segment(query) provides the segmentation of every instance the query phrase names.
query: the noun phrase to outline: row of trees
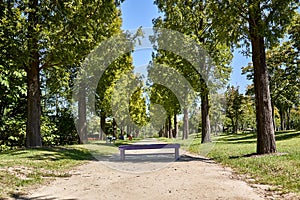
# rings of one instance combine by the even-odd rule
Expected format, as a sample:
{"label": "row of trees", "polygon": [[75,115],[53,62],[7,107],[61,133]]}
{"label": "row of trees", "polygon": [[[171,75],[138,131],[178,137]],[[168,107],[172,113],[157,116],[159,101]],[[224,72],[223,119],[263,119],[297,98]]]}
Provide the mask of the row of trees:
{"label": "row of trees", "polygon": [[[237,47],[244,46],[246,50],[244,54],[251,55],[252,59],[254,88],[256,110],[257,150],[259,154],[276,152],[275,136],[273,118],[273,106],[271,100],[269,73],[267,65],[266,49],[270,49],[279,44],[279,39],[284,37],[289,27],[296,27],[295,22],[298,18],[295,11],[298,7],[298,1],[286,1],[274,2],[257,0],[229,1],[192,1],[188,0],[182,1],[173,0],[168,2],[157,0],[155,2],[160,10],[165,14],[163,18],[159,18],[154,21],[155,26],[164,27],[174,29],[191,36],[205,47],[214,59],[216,66],[224,64],[228,61],[228,56],[221,51],[221,56],[217,55],[220,50],[229,47]],[[209,119],[209,106],[208,89],[206,85],[198,83],[201,98],[202,134],[202,142],[209,142],[209,139],[204,139],[210,134]],[[180,58],[175,58],[167,52],[158,51],[155,59],[166,60],[165,62],[172,60],[177,60],[175,67],[180,66]],[[188,63],[182,63],[180,69],[188,69]],[[233,129],[237,129],[237,120],[233,120]],[[293,39],[298,36],[294,29],[290,34],[295,33]],[[298,54],[299,58],[299,52],[294,49]],[[298,68],[298,62],[295,66]],[[172,66],[172,63],[167,64]],[[224,77],[226,78],[226,72]]]}
{"label": "row of trees", "polygon": [[[295,11],[298,5],[297,1],[292,0],[275,2],[256,0],[228,1],[156,0],[155,2],[163,16],[153,20],[154,27],[172,29],[186,35],[207,51],[213,61],[215,82],[211,88],[203,74],[197,72],[189,60],[170,51],[164,50],[154,41],[153,60],[148,69],[149,73],[154,70],[155,62],[176,71],[186,79],[198,98],[194,98],[192,103],[196,106],[201,102],[201,114],[186,106],[179,106],[180,102],[170,89],[159,84],[150,84],[150,101],[163,106],[166,113],[166,120],[162,123],[158,120],[159,126],[163,125],[165,135],[172,137],[178,136],[177,114],[183,114],[183,140],[189,136],[189,114],[200,116],[202,143],[210,142],[211,124],[216,129],[220,127],[217,121],[223,117],[212,108],[221,106],[212,102],[213,95],[220,87],[227,84],[231,71],[232,48],[244,46],[247,54],[252,56],[252,65],[245,70],[254,81],[255,112],[250,110],[252,106],[250,98],[241,97],[235,88],[228,89],[227,98],[234,98],[232,115],[228,102],[227,118],[231,119],[233,130],[237,131],[239,121],[236,116],[245,113],[234,107],[241,103],[250,114],[256,113],[257,145],[257,153],[271,153],[276,151],[273,117],[277,108],[281,117],[281,127],[291,128],[291,113],[298,112],[295,108],[299,99],[299,16]],[[58,2],[33,0],[28,2],[15,0],[0,2],[0,89],[1,93],[0,106],[1,144],[20,145],[24,144],[29,147],[39,146],[43,144],[60,144],[78,140],[71,114],[71,89],[74,85],[74,79],[84,59],[98,44],[114,35],[121,33],[121,13],[118,7],[120,2],[115,0],[71,1]],[[146,107],[147,102],[143,94],[143,84],[133,91],[127,91],[131,82],[121,76],[127,73],[130,79],[139,82],[140,78],[132,74],[133,67],[131,53],[126,53],[111,63],[101,78],[95,95],[97,112],[100,118],[99,136],[102,140],[104,134],[110,133],[117,136],[117,122],[121,133],[128,133],[149,122],[152,110],[148,111]],[[78,127],[80,138],[85,140],[88,131],[85,120],[90,117],[85,104],[86,96],[79,100],[79,110]],[[138,126],[128,126],[128,116],[123,118],[128,99],[130,99],[129,118]],[[284,37],[287,32],[290,40],[279,45],[279,39]],[[161,37],[158,33],[153,40]],[[170,42],[171,48],[177,46]],[[286,56],[282,58],[282,51]]]}
{"label": "row of trees", "polygon": [[[1,56],[0,64],[1,116],[0,123],[2,144],[15,145],[15,141],[20,145],[24,145],[24,138],[26,134],[26,147],[42,146],[42,140],[47,145],[49,140],[53,141],[55,137],[60,138],[57,143],[62,144],[68,141],[77,141],[75,128],[71,114],[70,105],[72,82],[83,58],[100,42],[113,35],[120,32],[121,21],[120,12],[117,7],[120,2],[112,0],[108,1],[97,0],[93,1],[65,1],[61,2],[55,1],[0,1],[0,41]],[[67,138],[63,139],[64,133]]]}

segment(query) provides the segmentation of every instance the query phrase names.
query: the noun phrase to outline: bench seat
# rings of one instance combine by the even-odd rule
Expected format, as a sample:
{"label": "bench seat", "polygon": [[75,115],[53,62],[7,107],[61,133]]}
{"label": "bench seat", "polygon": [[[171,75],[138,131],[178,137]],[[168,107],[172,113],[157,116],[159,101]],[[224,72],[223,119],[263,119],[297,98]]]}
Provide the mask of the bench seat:
{"label": "bench seat", "polygon": [[180,144],[175,143],[173,144],[140,144],[124,145],[120,145],[119,147],[120,153],[120,157],[123,162],[125,159],[125,150],[137,150],[154,149],[161,149],[170,148],[174,148],[175,150],[174,155],[175,153],[175,159],[178,160],[179,158],[179,152]]}

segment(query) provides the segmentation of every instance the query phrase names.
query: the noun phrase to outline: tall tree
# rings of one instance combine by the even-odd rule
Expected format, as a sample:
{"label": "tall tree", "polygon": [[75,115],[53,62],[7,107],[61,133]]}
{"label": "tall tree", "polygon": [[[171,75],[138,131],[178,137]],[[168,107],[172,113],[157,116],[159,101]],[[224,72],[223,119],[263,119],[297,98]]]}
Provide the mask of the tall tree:
{"label": "tall tree", "polygon": [[[122,114],[126,111],[123,110],[128,106],[128,102],[124,102],[126,99],[126,94],[125,89],[129,93],[127,86],[128,86],[128,80],[121,79],[123,74],[127,74],[133,70],[132,59],[130,53],[128,53],[123,55],[111,63],[102,75],[100,80],[98,84],[96,98],[97,99],[96,106],[101,121],[100,126],[100,135],[106,134],[105,125],[105,121],[107,117],[113,117],[117,115],[118,118],[117,123],[125,123],[129,116]],[[113,113],[112,109],[113,107],[116,113]],[[115,87],[118,82],[118,88]],[[121,84],[123,80],[124,84]]]}
{"label": "tall tree", "polygon": [[[157,27],[163,27],[178,31],[187,35],[195,39],[203,48],[207,50],[209,54],[212,58],[216,66],[217,70],[223,76],[217,76],[220,82],[226,82],[229,78],[230,71],[229,62],[231,59],[231,52],[224,42],[215,40],[213,32],[209,24],[209,20],[206,15],[206,1],[176,0],[166,1],[160,0],[156,0],[154,4],[157,4],[160,11],[164,13],[164,18],[160,17],[154,20],[154,25]],[[200,95],[201,99],[202,143],[210,142],[210,131],[211,133],[209,114],[209,94],[212,88],[209,88],[203,77],[204,74],[198,75],[197,81],[191,84]],[[185,63],[183,67],[187,71],[189,63]],[[169,57],[169,60],[174,60],[174,58]],[[189,71],[189,75],[194,71]],[[176,57],[179,61],[180,58]]]}
{"label": "tall tree", "polygon": [[[292,0],[282,1],[254,0],[231,1],[224,0],[220,1],[209,1],[210,16],[212,20],[212,25],[220,39],[224,40],[232,44],[238,44],[243,41],[247,48],[248,53],[252,52],[252,60],[254,68],[254,83],[256,103],[257,137],[257,153],[260,154],[271,153],[276,152],[275,134],[273,125],[268,72],[266,62],[266,55],[265,51],[267,47],[270,47],[277,43],[279,38],[282,38],[286,28],[290,22],[297,6],[297,2]],[[250,49],[250,43],[251,45],[251,52]]]}
{"label": "tall tree", "polygon": [[45,69],[55,67],[64,67],[79,62],[100,41],[114,33],[120,26],[119,12],[116,7],[116,1],[113,0],[107,1],[96,0],[92,1],[40,1],[36,0],[30,1],[23,1],[15,0],[13,1],[2,1],[1,5],[4,9],[4,13],[14,13],[14,18],[10,19],[5,15],[1,15],[1,21],[8,18],[8,26],[15,28],[11,35],[6,35],[7,39],[14,44],[22,43],[22,45],[15,45],[14,52],[10,52],[14,55],[14,61],[18,66],[26,71],[27,81],[27,117],[26,140],[26,147],[42,146],[40,127],[41,109],[40,72]]}
{"label": "tall tree", "polygon": [[233,86],[228,86],[226,93],[225,91],[226,101],[226,117],[228,117],[230,119],[232,128],[232,133],[237,133],[238,131],[239,124],[238,123],[242,113],[243,113],[242,107],[243,99],[243,95],[239,93],[239,89],[238,87],[236,88]]}

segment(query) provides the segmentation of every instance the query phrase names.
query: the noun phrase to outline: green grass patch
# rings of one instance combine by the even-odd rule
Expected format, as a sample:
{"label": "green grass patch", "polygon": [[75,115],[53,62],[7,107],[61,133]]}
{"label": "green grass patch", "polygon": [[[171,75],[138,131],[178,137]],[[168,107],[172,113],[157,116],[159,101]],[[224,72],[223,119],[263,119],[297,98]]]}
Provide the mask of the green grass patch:
{"label": "green grass patch", "polygon": [[116,140],[115,143],[107,143],[104,141],[91,141],[87,144],[81,145],[73,145],[61,147],[48,147],[29,149],[20,149],[0,152],[0,199],[5,198],[13,194],[22,193],[26,187],[42,183],[46,180],[57,177],[66,177],[70,176],[68,172],[74,167],[86,163],[87,161],[109,157],[113,154],[119,152],[117,147],[120,145],[133,143],[139,141],[139,138],[135,138],[131,141],[127,140]]}
{"label": "green grass patch", "polygon": [[[252,133],[245,134],[245,133],[233,135],[228,135],[224,134],[219,136],[213,149],[209,152],[208,157],[213,158],[214,160],[232,168],[237,172],[241,174],[245,174],[249,175],[254,179],[256,183],[266,184],[274,186],[274,189],[283,192],[294,192],[300,194],[300,131],[286,131],[284,132],[277,132],[276,137],[277,151],[283,153],[282,155],[274,154],[259,156],[253,155],[256,151],[256,135]],[[194,152],[192,144],[189,150]],[[200,143],[197,139],[192,143]]]}
{"label": "green grass patch", "polygon": [[261,156],[255,155],[256,149],[256,133],[223,134],[213,138],[213,144],[201,144],[201,135],[192,135],[188,141],[183,141],[180,139],[159,138],[159,141],[180,143],[182,149],[190,151],[190,152],[203,155],[213,159],[218,162],[224,165],[232,168],[236,172],[240,174],[246,174],[256,181],[254,183],[266,184],[274,186],[272,189],[286,193],[287,192],[294,192],[300,194],[300,131],[284,131],[280,132],[276,132],[276,139],[277,151],[284,154],[262,155]]}
{"label": "green grass patch", "polygon": [[95,159],[90,148],[96,145],[95,151],[99,154],[106,156],[116,152],[117,148],[115,145],[109,144],[105,144],[105,142],[99,142],[99,144],[72,145],[72,146],[44,148],[24,149],[13,150],[0,153],[0,199],[5,198],[13,194],[22,193],[26,187],[42,183],[46,180],[56,177],[66,177],[70,176],[68,172],[74,167]]}

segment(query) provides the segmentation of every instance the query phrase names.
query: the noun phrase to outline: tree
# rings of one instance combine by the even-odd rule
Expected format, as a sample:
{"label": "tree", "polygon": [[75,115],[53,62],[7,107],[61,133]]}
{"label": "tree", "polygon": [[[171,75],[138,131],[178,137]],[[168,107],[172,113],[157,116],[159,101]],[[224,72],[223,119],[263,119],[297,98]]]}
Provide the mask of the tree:
{"label": "tree", "polygon": [[[173,137],[172,133],[171,122],[171,116],[174,116],[174,137],[177,137],[178,131],[177,119],[176,115],[179,114],[180,110],[180,105],[177,98],[176,97],[172,91],[168,88],[162,85],[157,84],[153,84],[151,87],[150,100],[151,104],[157,104],[162,105],[164,109],[166,112],[167,117],[165,123],[165,136],[171,138]],[[176,129],[177,126],[177,131]]]}
{"label": "tree", "polygon": [[254,0],[232,1],[223,0],[225,1],[210,1],[209,5],[210,15],[215,32],[221,40],[225,40],[231,44],[238,44],[243,41],[246,46],[248,54],[250,53],[250,43],[251,45],[252,60],[254,69],[254,83],[256,103],[257,137],[257,153],[260,154],[271,153],[276,152],[275,134],[273,125],[268,72],[266,62],[266,56],[265,49],[272,46],[277,43],[278,38],[282,38],[287,26],[290,22],[297,6],[296,2],[291,0],[287,1],[274,1]]}
{"label": "tree", "polygon": [[44,1],[33,0],[33,1],[2,1],[1,6],[4,13],[11,13],[8,15],[1,15],[1,21],[4,21],[8,27],[14,27],[10,33],[4,37],[15,47],[13,51],[8,49],[14,58],[13,62],[17,63],[19,69],[24,69],[27,77],[27,117],[26,140],[26,146],[31,147],[42,145],[40,129],[41,109],[40,76],[41,71],[50,68],[55,67],[59,68],[69,66],[75,63],[79,63],[84,56],[88,54],[90,50],[94,48],[97,43],[115,32],[120,26],[119,12],[116,8],[116,1],[104,1],[98,0],[86,2],[87,1],[66,1],[62,2]]}
{"label": "tree", "polygon": [[230,119],[232,128],[232,133],[236,133],[238,132],[239,124],[239,120],[243,112],[242,107],[243,99],[243,95],[239,93],[239,89],[238,87],[236,88],[233,86],[228,86],[227,89],[226,93],[225,91],[226,103],[226,117],[228,117]]}
{"label": "tree", "polygon": [[[214,31],[209,24],[209,20],[206,14],[206,2],[204,1],[176,0],[168,1],[156,0],[155,2],[158,6],[159,10],[165,14],[163,19],[160,17],[154,20],[154,26],[167,28],[181,32],[193,38],[202,46],[206,49],[216,65],[216,71],[220,74],[215,76],[222,85],[228,81],[231,70],[229,63],[232,56],[227,45],[220,40],[218,41],[214,39]],[[189,80],[194,88],[200,95],[201,99],[202,143],[210,142],[210,131],[211,133],[209,114],[209,94],[212,90],[205,82],[204,74],[198,75],[198,77],[194,75],[195,80]],[[178,65],[179,61],[175,63],[171,66],[182,71],[186,71],[187,77],[191,75],[191,73],[195,73],[189,65],[189,63],[186,63],[182,66]],[[182,60],[182,58],[171,55],[164,55],[170,60]],[[183,69],[179,69],[179,66]],[[187,120],[187,117],[183,118]]]}
{"label": "tree", "polygon": [[[129,115],[123,115],[125,111],[124,110],[129,102],[123,102],[127,99],[123,96],[127,94],[132,91],[128,91],[131,88],[127,88],[128,84],[127,80],[122,80],[122,75],[129,73],[133,70],[132,59],[131,54],[127,53],[114,61],[110,64],[103,74],[98,84],[96,97],[97,101],[96,104],[96,108],[100,117],[101,122],[100,123],[100,138],[102,139],[104,134],[106,134],[105,121],[107,117],[118,117],[117,123],[125,123],[128,119]],[[117,113],[113,113],[112,108],[114,107]],[[124,81],[124,84],[121,84],[120,81]],[[128,93],[125,93],[126,90]],[[118,86],[118,88],[115,87]]]}
{"label": "tree", "polygon": [[[299,95],[300,81],[298,78],[300,74],[299,67],[299,51],[297,47],[295,39],[297,38],[297,31],[291,31],[297,28],[297,23],[292,22],[288,28],[289,38],[285,41],[279,44],[268,50],[267,50],[266,54],[268,70],[270,82],[271,97],[272,109],[274,125],[274,129],[277,129],[276,123],[275,112],[277,108],[280,118],[280,126],[278,126],[281,130],[290,129],[290,112],[292,108],[296,105],[299,100]],[[243,74],[247,74],[247,78],[250,80],[253,80],[254,76],[252,63],[247,66],[243,68]],[[294,20],[297,20],[298,15],[296,15]]]}

